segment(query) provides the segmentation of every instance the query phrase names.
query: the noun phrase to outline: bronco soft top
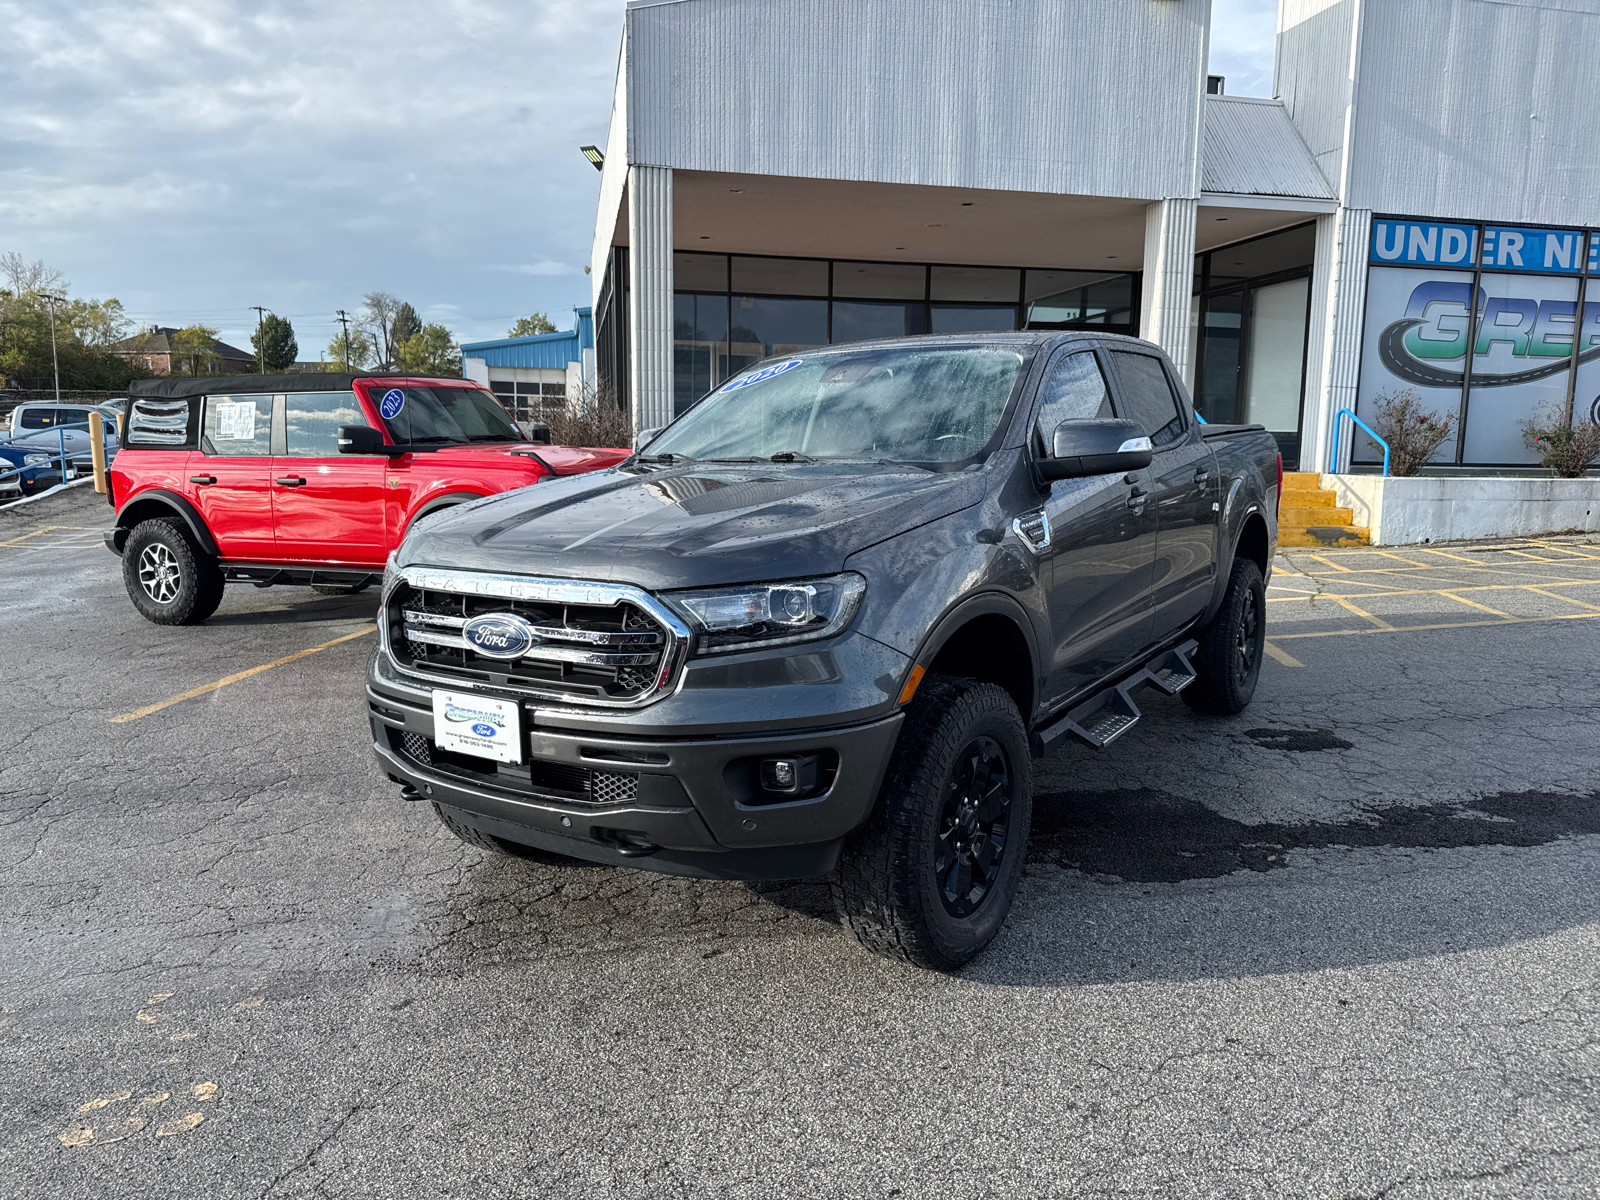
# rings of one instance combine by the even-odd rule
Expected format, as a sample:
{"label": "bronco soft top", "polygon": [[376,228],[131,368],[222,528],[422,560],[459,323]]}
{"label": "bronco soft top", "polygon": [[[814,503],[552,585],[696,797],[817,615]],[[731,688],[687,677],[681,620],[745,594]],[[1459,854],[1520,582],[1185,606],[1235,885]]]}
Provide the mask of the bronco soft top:
{"label": "bronco soft top", "polygon": [[[267,394],[334,391],[351,387],[355,381],[364,380],[376,382],[427,379],[431,381],[435,377],[412,374],[381,374],[360,372],[356,373],[303,373],[276,375],[222,375],[188,378],[155,378],[132,381],[127,389],[130,397],[180,398],[209,395]],[[480,386],[469,380],[440,380],[442,384],[470,387]]]}

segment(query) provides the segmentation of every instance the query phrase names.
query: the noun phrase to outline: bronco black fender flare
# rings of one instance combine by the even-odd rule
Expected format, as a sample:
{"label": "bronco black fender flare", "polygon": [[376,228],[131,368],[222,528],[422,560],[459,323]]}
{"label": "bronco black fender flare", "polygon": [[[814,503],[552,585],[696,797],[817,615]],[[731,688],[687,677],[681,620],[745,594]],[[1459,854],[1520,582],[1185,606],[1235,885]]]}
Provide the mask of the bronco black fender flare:
{"label": "bronco black fender flare", "polygon": [[1026,680],[1030,690],[1026,703],[1018,703],[1024,723],[1031,726],[1043,694],[1042,659],[1032,621],[1023,605],[1007,592],[987,591],[958,599],[937,618],[919,644],[913,658],[913,664],[928,669],[955,634],[974,620],[986,616],[999,616],[1015,629],[1028,658]]}
{"label": "bronco black fender flare", "polygon": [[185,523],[199,548],[210,557],[219,557],[219,550],[201,514],[186,498],[172,491],[157,488],[140,492],[130,499],[117,511],[115,528],[110,539],[114,551],[120,555],[133,528],[143,521],[177,516]]}

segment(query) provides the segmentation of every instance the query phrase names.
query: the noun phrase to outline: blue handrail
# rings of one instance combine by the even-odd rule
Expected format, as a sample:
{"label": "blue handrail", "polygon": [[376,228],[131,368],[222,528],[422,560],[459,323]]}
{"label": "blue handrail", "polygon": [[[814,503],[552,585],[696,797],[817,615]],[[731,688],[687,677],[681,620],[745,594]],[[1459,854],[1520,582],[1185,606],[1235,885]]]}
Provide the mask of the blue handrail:
{"label": "blue handrail", "polygon": [[[58,433],[58,453],[50,457],[54,459],[58,467],[62,484],[66,482],[67,455],[65,444],[65,431],[69,429],[88,429],[90,423],[86,422],[71,423],[50,427]],[[34,464],[0,471],[0,479],[18,476],[43,464]],[[116,422],[108,418],[102,426],[103,441],[115,435]],[[12,441],[0,442],[0,446],[10,446],[16,442]],[[28,450],[25,445],[18,445],[18,449]],[[34,436],[25,433],[24,437]]]}
{"label": "blue handrail", "polygon": [[1329,471],[1334,474],[1338,474],[1340,458],[1340,444],[1342,429],[1341,418],[1347,416],[1383,448],[1384,453],[1382,474],[1386,477],[1390,474],[1391,449],[1389,444],[1351,410],[1347,408],[1342,408],[1335,413],[1331,459]]}

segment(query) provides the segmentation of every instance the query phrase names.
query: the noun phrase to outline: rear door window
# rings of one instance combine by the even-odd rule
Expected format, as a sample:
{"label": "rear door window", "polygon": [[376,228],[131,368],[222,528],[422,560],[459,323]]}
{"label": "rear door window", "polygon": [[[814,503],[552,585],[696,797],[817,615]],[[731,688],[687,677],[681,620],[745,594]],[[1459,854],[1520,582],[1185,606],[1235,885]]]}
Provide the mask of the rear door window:
{"label": "rear door window", "polygon": [[263,457],[271,454],[271,417],[273,397],[269,395],[249,395],[245,396],[206,396],[202,430],[202,449],[209,455],[228,457]]}
{"label": "rear door window", "polygon": [[59,408],[39,406],[22,409],[20,420],[20,427],[24,429],[37,430],[55,427],[61,420]]}
{"label": "rear door window", "polygon": [[1121,384],[1121,396],[1125,417],[1141,424],[1156,447],[1171,444],[1181,436],[1185,428],[1182,411],[1161,361],[1150,355],[1113,350],[1112,355]]}
{"label": "rear door window", "polygon": [[298,457],[339,457],[338,430],[341,425],[368,425],[367,420],[352,390],[334,392],[290,393],[285,396],[285,454]]}
{"label": "rear door window", "polygon": [[157,448],[181,448],[192,445],[190,435],[191,400],[184,398],[163,398],[149,397],[132,400],[129,410],[126,442],[130,447]]}

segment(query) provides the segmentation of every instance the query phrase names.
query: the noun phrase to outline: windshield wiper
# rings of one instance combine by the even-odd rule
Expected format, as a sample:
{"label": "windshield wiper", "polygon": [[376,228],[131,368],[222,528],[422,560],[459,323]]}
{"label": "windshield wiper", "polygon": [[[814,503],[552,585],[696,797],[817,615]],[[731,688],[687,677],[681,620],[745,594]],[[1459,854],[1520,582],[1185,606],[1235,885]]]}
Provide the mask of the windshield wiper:
{"label": "windshield wiper", "polygon": [[461,440],[456,438],[444,435],[429,435],[421,437],[415,437],[408,440],[407,444],[442,443],[456,443]]}
{"label": "windshield wiper", "polygon": [[695,460],[687,456],[668,452],[656,454],[637,454],[633,457],[635,462],[666,465],[691,463]]}
{"label": "windshield wiper", "polygon": [[770,456],[770,461],[777,463],[796,463],[815,463],[818,459],[797,451],[781,451]]}

